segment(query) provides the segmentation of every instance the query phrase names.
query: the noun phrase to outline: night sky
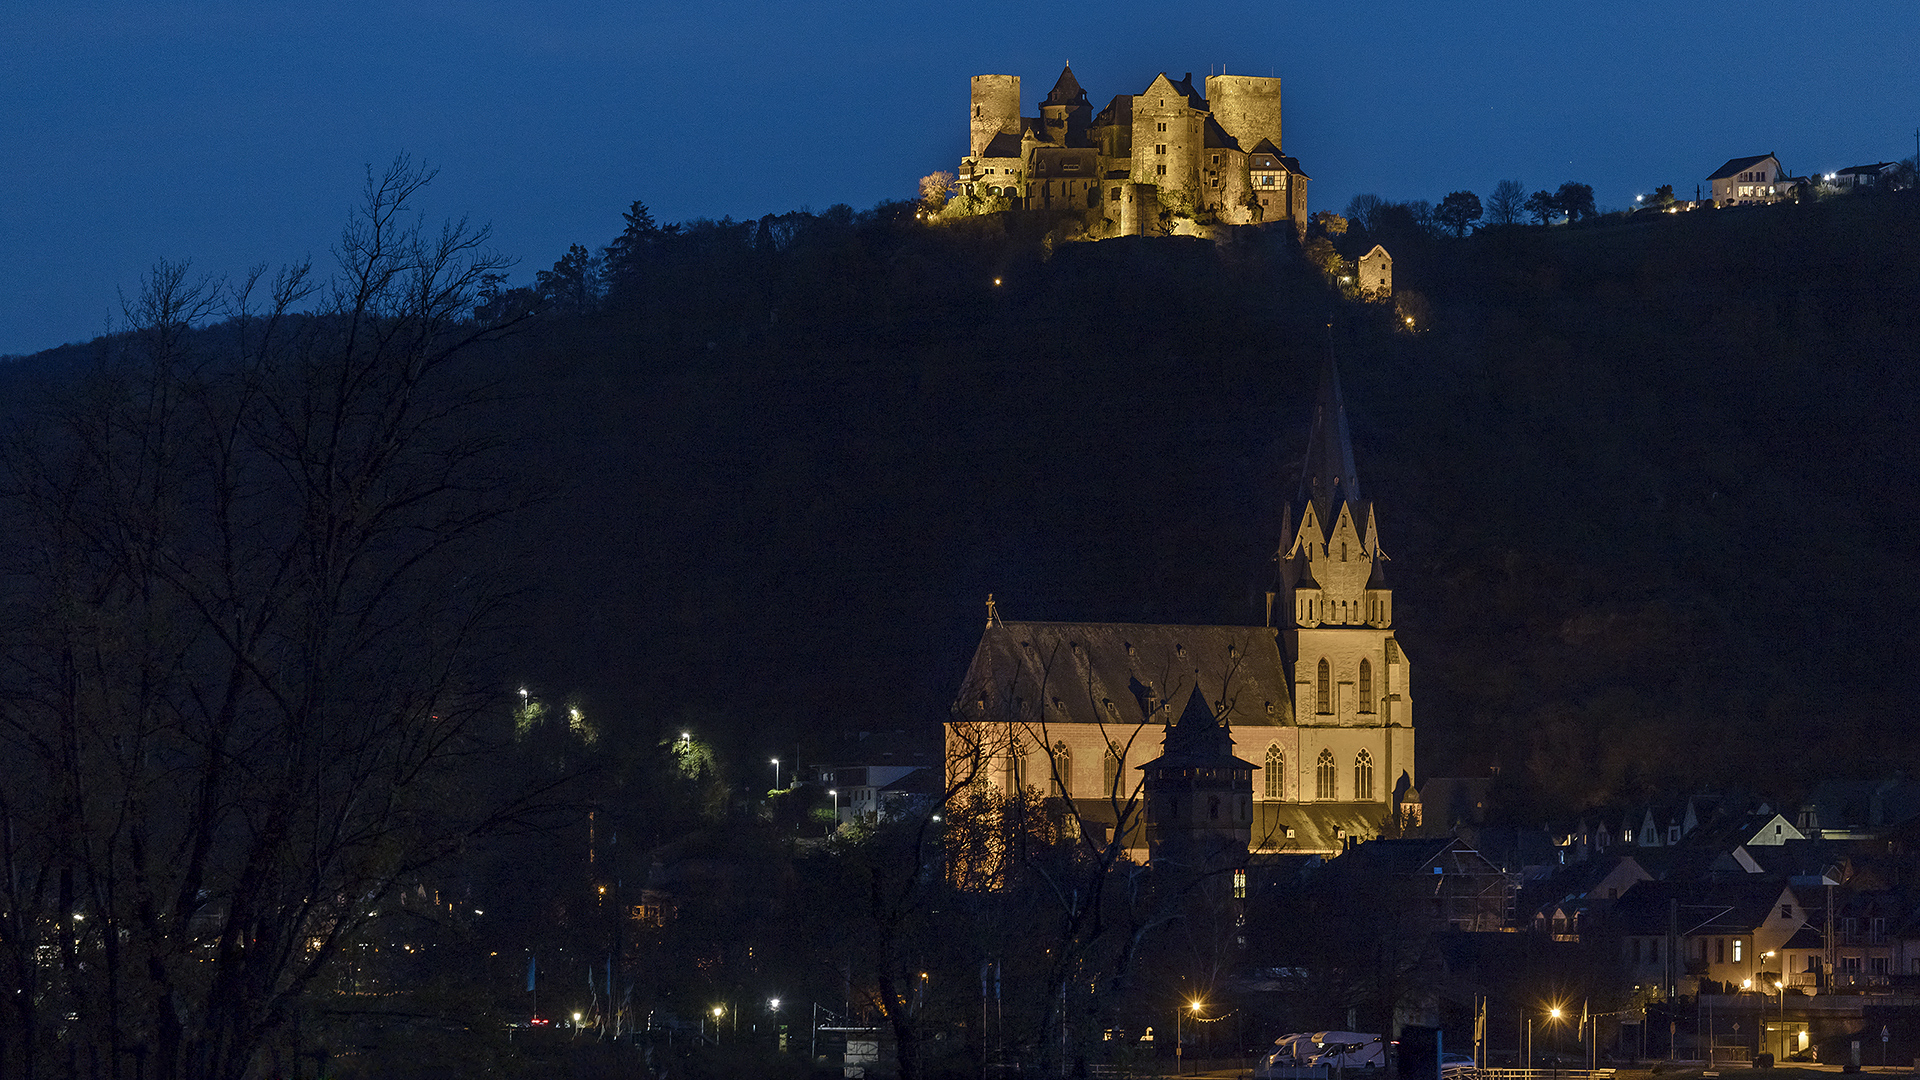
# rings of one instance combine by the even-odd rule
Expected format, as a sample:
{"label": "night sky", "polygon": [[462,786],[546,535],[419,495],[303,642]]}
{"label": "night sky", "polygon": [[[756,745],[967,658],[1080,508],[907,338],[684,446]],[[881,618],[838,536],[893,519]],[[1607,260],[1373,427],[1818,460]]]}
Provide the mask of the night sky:
{"label": "night sky", "polygon": [[309,255],[324,268],[365,173],[404,150],[442,169],[425,205],[431,218],[465,215],[494,225],[497,248],[520,258],[518,279],[529,280],[575,241],[597,247],[619,231],[621,210],[639,198],[665,223],[910,197],[921,174],[954,167],[965,148],[969,75],[1019,74],[1028,115],[1068,60],[1097,110],[1115,94],[1140,92],[1157,72],[1280,75],[1285,81],[1285,147],[1312,177],[1311,207],[1340,210],[1355,193],[1434,201],[1462,187],[1484,195],[1503,177],[1550,189],[1569,179],[1591,183],[1603,210],[1667,182],[1684,198],[1728,157],[1775,152],[1795,174],[1913,156],[1920,117],[1920,5],[1785,2],[1592,4],[1355,2],[965,4],[722,2],[704,3],[104,3],[9,0],[0,18],[0,353],[29,352],[104,332],[154,259],[184,259],[218,275]]}

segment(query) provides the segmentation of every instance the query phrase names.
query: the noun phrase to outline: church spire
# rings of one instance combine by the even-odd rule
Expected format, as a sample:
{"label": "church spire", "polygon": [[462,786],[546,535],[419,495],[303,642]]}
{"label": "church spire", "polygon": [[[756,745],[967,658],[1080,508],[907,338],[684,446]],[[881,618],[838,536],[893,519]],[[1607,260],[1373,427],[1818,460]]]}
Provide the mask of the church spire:
{"label": "church spire", "polygon": [[1304,503],[1311,502],[1321,518],[1323,529],[1337,519],[1339,503],[1344,502],[1358,507],[1362,499],[1339,378],[1333,357],[1330,326],[1328,350],[1323,365],[1298,498]]}

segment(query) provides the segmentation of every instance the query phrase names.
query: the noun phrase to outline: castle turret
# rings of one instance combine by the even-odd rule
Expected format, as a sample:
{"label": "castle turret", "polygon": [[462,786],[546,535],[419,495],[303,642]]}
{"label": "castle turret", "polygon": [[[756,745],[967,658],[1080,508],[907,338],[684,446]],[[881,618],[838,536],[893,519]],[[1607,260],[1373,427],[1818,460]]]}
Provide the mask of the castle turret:
{"label": "castle turret", "polygon": [[1252,836],[1252,773],[1258,767],[1233,755],[1233,738],[1223,712],[1211,708],[1196,685],[1177,721],[1165,727],[1162,755],[1142,766],[1150,863],[1157,866],[1204,874],[1244,866]]}
{"label": "castle turret", "polygon": [[988,74],[973,76],[971,82],[970,157],[982,157],[997,135],[1010,134],[1017,139],[1021,130],[1020,115],[1020,77],[1011,75]]}
{"label": "castle turret", "polygon": [[1049,141],[1064,147],[1074,147],[1087,145],[1087,131],[1092,115],[1091,107],[1085,93],[1067,65],[1063,70],[1055,85],[1041,104],[1041,116]]}

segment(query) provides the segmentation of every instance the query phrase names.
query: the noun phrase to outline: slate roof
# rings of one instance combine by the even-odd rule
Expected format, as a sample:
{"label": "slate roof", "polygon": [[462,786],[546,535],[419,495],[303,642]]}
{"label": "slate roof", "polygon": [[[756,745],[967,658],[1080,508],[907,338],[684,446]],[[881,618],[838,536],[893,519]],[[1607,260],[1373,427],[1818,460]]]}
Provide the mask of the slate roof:
{"label": "slate roof", "polygon": [[1069,64],[1064,68],[1055,85],[1043,101],[1043,105],[1066,106],[1088,104],[1085,92],[1072,74]]}
{"label": "slate roof", "polygon": [[[1209,703],[1223,703],[1229,724],[1267,726],[1292,723],[1290,684],[1273,629],[1258,627],[1003,621],[996,618],[985,630],[955,704],[956,716],[976,715],[979,698],[987,694],[991,708],[1004,709],[1014,704],[1038,721],[1037,707],[1044,705],[1048,722],[1133,725],[1166,722],[1169,709],[1180,708],[1196,687]],[[1148,710],[1153,699],[1162,705],[1151,717]]]}
{"label": "slate roof", "polygon": [[1166,729],[1161,757],[1135,767],[1142,770],[1157,768],[1201,768],[1254,770],[1261,767],[1233,755],[1233,741],[1228,727],[1220,723],[1197,686],[1190,694],[1186,705],[1177,722]]}
{"label": "slate roof", "polygon": [[1314,410],[1297,500],[1314,504],[1322,531],[1330,531],[1338,517],[1338,502],[1345,502],[1351,507],[1356,528],[1365,529],[1366,517],[1337,370],[1330,349],[1322,365],[1320,385]]}
{"label": "slate roof", "polygon": [[[1251,846],[1258,850],[1309,853],[1315,852],[1336,853],[1355,840],[1365,840],[1376,835],[1388,811],[1386,804],[1375,802],[1315,802],[1297,803],[1256,800],[1254,804],[1255,819],[1251,835]],[[1285,832],[1290,828],[1294,831],[1290,838]]]}
{"label": "slate roof", "polygon": [[1609,921],[1616,929],[1625,934],[1656,935],[1668,932],[1670,909],[1677,914],[1677,930],[1681,936],[1700,934],[1748,934],[1765,922],[1787,887],[1779,881],[1712,883],[1669,881],[1643,881],[1633,886],[1615,902]]}
{"label": "slate roof", "polygon": [[1236,139],[1225,131],[1212,116],[1208,114],[1203,125],[1203,146],[1207,149],[1231,149],[1236,151],[1241,149]]}
{"label": "slate roof", "polygon": [[1765,160],[1776,157],[1771,153],[1761,155],[1731,159],[1718,170],[1709,176],[1707,180],[1727,179]]}
{"label": "slate roof", "polygon": [[980,154],[979,158],[1012,158],[1017,159],[1022,156],[1022,143],[1019,135],[1003,131],[994,136]]}

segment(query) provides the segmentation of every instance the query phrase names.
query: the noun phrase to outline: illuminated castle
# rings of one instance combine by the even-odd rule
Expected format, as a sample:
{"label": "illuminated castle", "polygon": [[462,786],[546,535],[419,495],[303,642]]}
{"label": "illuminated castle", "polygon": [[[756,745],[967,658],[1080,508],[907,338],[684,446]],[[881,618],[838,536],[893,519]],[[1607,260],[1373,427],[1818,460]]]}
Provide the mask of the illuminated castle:
{"label": "illuminated castle", "polygon": [[[1374,506],[1361,495],[1337,374],[1329,360],[1322,378],[1305,465],[1278,549],[1279,574],[1263,626],[1197,626],[1009,621],[989,599],[987,623],[947,724],[947,782],[1070,799],[1095,844],[1117,838],[1136,859],[1184,848],[1196,864],[1231,859],[1230,851],[1334,853],[1403,824],[1418,824],[1402,800],[1415,783],[1410,663],[1395,637]],[[1162,783],[1143,785],[1142,769]]]}
{"label": "illuminated castle", "polygon": [[1013,208],[1099,210],[1097,234],[1112,236],[1193,232],[1205,224],[1245,225],[1290,220],[1303,231],[1307,223],[1306,177],[1296,160],[1282,154],[1281,79],[1223,74],[1206,77],[1204,98],[1193,86],[1191,73],[1176,81],[1162,73],[1139,95],[1116,95],[1096,116],[1069,66],[1040,104],[1038,117],[1022,117],[1019,76],[981,74],[972,78],[969,154],[961,162],[957,183],[960,193],[987,200],[1003,199]]}

